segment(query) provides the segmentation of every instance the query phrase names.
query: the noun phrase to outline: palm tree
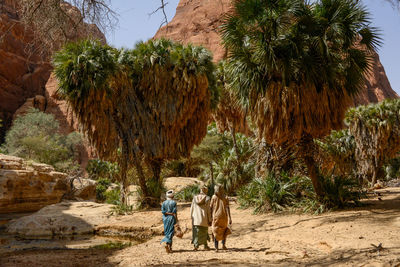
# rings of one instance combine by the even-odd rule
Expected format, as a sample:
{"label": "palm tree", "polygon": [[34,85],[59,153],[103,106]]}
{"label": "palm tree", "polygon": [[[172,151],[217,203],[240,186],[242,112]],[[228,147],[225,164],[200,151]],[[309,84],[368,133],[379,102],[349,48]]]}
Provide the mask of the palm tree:
{"label": "palm tree", "polygon": [[386,100],[377,104],[372,104],[365,106],[360,106],[349,110],[346,115],[346,120],[349,125],[349,132],[354,136],[355,144],[355,156],[357,164],[357,168],[362,177],[366,181],[371,181],[371,185],[374,186],[378,178],[380,178],[384,175],[382,167],[390,160],[398,156],[400,149],[400,100]]}
{"label": "palm tree", "polygon": [[212,96],[216,90],[212,58],[206,49],[189,45],[185,46],[166,40],[151,40],[145,43],[138,43],[134,50],[119,50],[90,41],[67,45],[64,49],[56,54],[54,60],[55,72],[59,82],[59,92],[67,101],[79,120],[84,131],[103,159],[115,161],[117,158],[121,169],[122,188],[127,189],[126,171],[131,166],[135,166],[139,176],[139,183],[143,194],[148,200],[152,199],[146,186],[146,180],[143,170],[142,161],[153,171],[153,179],[159,184],[161,167],[164,160],[188,156],[194,145],[198,145],[206,134],[208,121],[212,104]]}
{"label": "palm tree", "polygon": [[279,146],[292,147],[296,146],[298,155],[304,160],[317,195],[323,196],[321,184],[318,178],[316,165],[313,156],[314,147],[313,138],[323,137],[333,129],[341,128],[346,108],[351,104],[351,97],[359,92],[362,87],[363,76],[370,67],[370,55],[379,43],[376,31],[370,24],[369,12],[356,0],[322,0],[312,3],[301,0],[234,0],[232,12],[225,17],[221,30],[224,45],[228,49],[229,73],[232,79],[231,86],[238,94],[244,106],[248,107],[252,118],[258,127],[258,134],[269,143]]}
{"label": "palm tree", "polygon": [[219,89],[220,99],[216,109],[215,110],[212,115],[215,122],[219,131],[222,132],[228,131],[231,132],[233,138],[235,138],[235,133],[240,132],[246,135],[251,135],[252,133],[249,127],[247,120],[247,111],[240,105],[239,101],[236,96],[235,92],[229,87],[229,83],[226,71],[227,65],[226,61],[222,61],[217,64],[216,73],[217,85]]}

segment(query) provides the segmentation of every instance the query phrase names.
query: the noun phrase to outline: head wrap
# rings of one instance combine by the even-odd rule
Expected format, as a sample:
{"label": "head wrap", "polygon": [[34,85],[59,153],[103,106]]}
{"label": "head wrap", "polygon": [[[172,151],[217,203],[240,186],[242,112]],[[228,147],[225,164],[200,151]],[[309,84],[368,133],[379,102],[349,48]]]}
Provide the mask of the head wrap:
{"label": "head wrap", "polygon": [[203,192],[205,194],[209,193],[208,192],[208,187],[206,186],[202,186],[201,188],[201,192]]}
{"label": "head wrap", "polygon": [[173,198],[174,196],[174,191],[172,190],[170,190],[166,192],[166,197],[169,198]]}
{"label": "head wrap", "polygon": [[224,195],[224,191],[222,186],[218,184],[214,186],[214,194],[218,196],[220,196]]}

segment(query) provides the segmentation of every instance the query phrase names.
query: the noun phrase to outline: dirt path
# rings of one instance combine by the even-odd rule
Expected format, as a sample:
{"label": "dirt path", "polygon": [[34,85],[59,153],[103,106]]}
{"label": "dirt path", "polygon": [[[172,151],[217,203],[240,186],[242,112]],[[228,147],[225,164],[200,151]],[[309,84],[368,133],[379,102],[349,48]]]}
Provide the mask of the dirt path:
{"label": "dirt path", "polygon": [[[157,236],[142,244],[120,250],[110,251],[103,253],[91,250],[80,250],[75,252],[71,250],[59,251],[55,254],[50,251],[28,251],[1,257],[0,266],[25,266],[29,264],[53,266],[57,266],[56,262],[64,262],[63,266],[100,266],[102,261],[103,265],[135,266],[140,265],[169,265],[176,264],[188,266],[223,265],[227,264],[247,266],[256,265],[299,266],[400,266],[400,188],[388,188],[382,190],[382,202],[375,198],[365,201],[369,205],[365,207],[337,212],[326,213],[320,216],[288,214],[277,214],[252,215],[250,210],[239,210],[236,204],[232,204],[233,234],[229,236],[227,242],[228,250],[223,252],[207,251],[193,251],[190,242],[191,232],[187,233],[182,239],[174,238],[173,253],[168,255],[159,243],[162,237]],[[180,205],[179,216],[182,225],[190,226],[189,204]],[[161,215],[158,211],[142,213],[150,217],[150,222]],[[377,245],[381,242],[383,249],[378,252],[371,244]],[[134,220],[142,212],[128,218]],[[128,216],[122,220],[127,223]],[[49,253],[53,257],[46,257]]]}

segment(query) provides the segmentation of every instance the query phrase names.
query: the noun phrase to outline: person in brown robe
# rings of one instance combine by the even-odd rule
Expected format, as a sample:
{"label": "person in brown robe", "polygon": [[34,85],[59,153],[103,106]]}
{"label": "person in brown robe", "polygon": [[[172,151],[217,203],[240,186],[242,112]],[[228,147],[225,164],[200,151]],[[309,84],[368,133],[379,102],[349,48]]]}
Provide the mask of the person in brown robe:
{"label": "person in brown robe", "polygon": [[227,223],[232,224],[232,222],[229,205],[229,200],[225,195],[223,189],[219,184],[215,186],[214,194],[211,200],[210,205],[212,217],[212,229],[215,247],[218,252],[218,244],[221,240],[223,245],[222,249],[226,250],[226,238],[229,233],[230,235],[230,230]]}

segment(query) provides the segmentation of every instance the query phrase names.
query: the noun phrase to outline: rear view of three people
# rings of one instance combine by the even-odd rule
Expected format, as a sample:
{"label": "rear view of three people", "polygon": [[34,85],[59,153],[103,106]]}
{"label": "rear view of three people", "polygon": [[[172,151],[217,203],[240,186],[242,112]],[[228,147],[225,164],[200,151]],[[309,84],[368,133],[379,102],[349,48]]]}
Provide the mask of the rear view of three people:
{"label": "rear view of three people", "polygon": [[[229,200],[225,195],[223,189],[220,185],[216,185],[214,189],[214,194],[211,199],[207,194],[208,192],[208,188],[204,186],[201,188],[201,192],[193,198],[190,211],[192,220],[192,243],[194,246],[194,250],[198,250],[200,245],[204,245],[204,250],[209,250],[208,243],[209,239],[208,228],[210,225],[212,229],[212,234],[214,241],[215,248],[218,252],[219,246],[219,241],[222,241],[222,249],[226,250],[226,238],[231,232],[230,227],[227,226],[232,224],[232,222],[229,205]],[[176,201],[173,200],[174,196],[174,192],[171,190],[166,193],[167,199],[163,202],[161,207],[164,226],[164,237],[161,243],[165,242],[165,248],[168,253],[172,252],[172,241],[174,234],[174,227],[178,220],[177,213],[177,206]]]}

